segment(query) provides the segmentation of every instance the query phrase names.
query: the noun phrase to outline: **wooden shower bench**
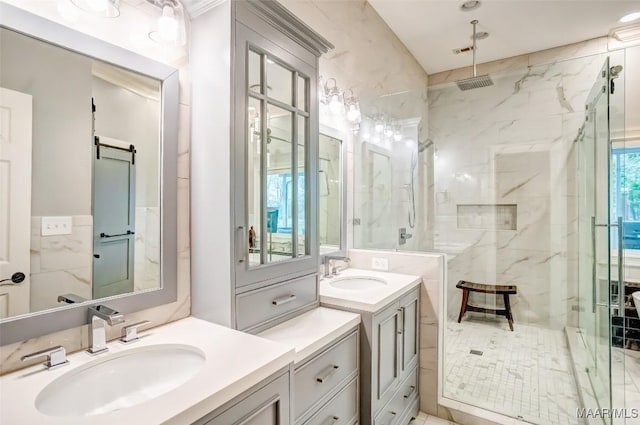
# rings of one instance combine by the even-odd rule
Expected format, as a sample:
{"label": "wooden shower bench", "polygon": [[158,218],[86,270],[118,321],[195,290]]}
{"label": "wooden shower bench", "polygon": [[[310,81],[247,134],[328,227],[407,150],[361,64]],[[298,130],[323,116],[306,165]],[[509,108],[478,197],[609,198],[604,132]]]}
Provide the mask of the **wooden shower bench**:
{"label": "wooden shower bench", "polygon": [[[469,282],[461,280],[456,284],[456,288],[462,289],[463,293],[461,307],[458,319],[459,324],[466,311],[471,311],[505,316],[509,324],[510,330],[513,331],[513,318],[511,310],[509,295],[513,294],[517,294],[517,285],[497,285]],[[481,307],[468,304],[469,292],[475,292],[489,294],[503,295],[505,309],[494,309],[486,307]]]}

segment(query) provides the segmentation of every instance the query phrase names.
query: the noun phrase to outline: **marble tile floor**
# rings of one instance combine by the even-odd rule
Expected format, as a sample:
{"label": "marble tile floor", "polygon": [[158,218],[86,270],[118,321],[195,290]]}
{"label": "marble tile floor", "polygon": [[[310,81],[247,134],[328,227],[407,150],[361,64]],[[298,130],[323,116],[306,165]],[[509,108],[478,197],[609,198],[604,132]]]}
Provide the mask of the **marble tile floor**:
{"label": "marble tile floor", "polygon": [[[448,322],[445,343],[444,396],[450,398],[512,417],[520,417],[525,421],[541,425],[578,425],[582,423],[576,418],[576,410],[580,405],[568,347],[563,331],[524,325],[516,322],[514,332],[510,332],[505,318],[485,319],[467,315],[460,324],[453,321]],[[482,353],[471,354],[471,349]]]}
{"label": "marble tile floor", "polygon": [[416,418],[409,422],[409,425],[457,425],[453,422],[449,421],[436,417],[428,415],[426,413],[420,412]]}
{"label": "marble tile floor", "polygon": [[[619,406],[623,406],[628,409],[640,409],[640,352],[627,349],[617,348],[612,348],[612,359],[613,363],[612,370],[612,388],[614,404]],[[630,412],[627,413],[631,416],[626,418],[625,425],[640,425],[640,417],[637,412]],[[624,370],[624,379],[619,379],[621,370]]]}

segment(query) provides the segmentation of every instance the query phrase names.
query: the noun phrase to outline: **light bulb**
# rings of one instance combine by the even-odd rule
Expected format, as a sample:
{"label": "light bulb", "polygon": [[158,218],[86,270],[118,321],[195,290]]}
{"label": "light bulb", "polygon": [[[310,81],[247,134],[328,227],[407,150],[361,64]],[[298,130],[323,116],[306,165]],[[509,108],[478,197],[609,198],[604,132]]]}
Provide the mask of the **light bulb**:
{"label": "light bulb", "polygon": [[374,129],[376,133],[379,133],[383,132],[384,128],[384,125],[382,121],[381,120],[377,120],[374,125]]}
{"label": "light bulb", "polygon": [[355,104],[350,104],[349,107],[347,114],[347,119],[351,122],[356,122],[360,120],[361,116],[361,114]]}
{"label": "light bulb", "polygon": [[168,42],[172,42],[177,40],[178,32],[178,22],[175,16],[174,10],[171,6],[165,5],[162,10],[162,16],[159,17],[158,22],[158,30],[161,40]]}
{"label": "light bulb", "polygon": [[394,135],[393,130],[390,126],[386,126],[384,130],[384,134],[386,137],[390,137]]}
{"label": "light bulb", "polygon": [[399,142],[402,140],[402,134],[398,132],[393,135],[394,141]]}
{"label": "light bulb", "polygon": [[336,114],[340,113],[342,105],[340,101],[339,95],[335,94],[331,97],[331,100],[329,106],[329,107],[332,113]]}

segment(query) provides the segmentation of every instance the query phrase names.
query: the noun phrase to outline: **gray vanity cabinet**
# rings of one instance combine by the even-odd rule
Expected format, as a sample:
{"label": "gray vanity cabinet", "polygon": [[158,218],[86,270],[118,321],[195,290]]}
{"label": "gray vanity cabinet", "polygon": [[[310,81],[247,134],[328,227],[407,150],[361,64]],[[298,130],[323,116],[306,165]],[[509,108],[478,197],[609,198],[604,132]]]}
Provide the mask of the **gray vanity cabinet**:
{"label": "gray vanity cabinet", "polygon": [[288,370],[286,373],[277,375],[264,381],[249,393],[245,393],[218,409],[212,412],[194,423],[194,425],[288,425],[292,423],[290,419],[290,374]]}
{"label": "gray vanity cabinet", "polygon": [[[318,197],[318,101],[317,97],[318,57],[333,46],[275,1],[248,0],[232,2],[234,14],[233,96],[232,121],[232,251],[234,290],[236,298],[235,328],[250,332],[257,332],[317,305],[318,231],[317,201]],[[263,310],[269,314],[252,315],[247,303],[263,301],[264,288],[276,287]],[[289,281],[291,291],[280,285]]]}
{"label": "gray vanity cabinet", "polygon": [[322,303],[329,307],[361,313],[362,321],[360,352],[360,424],[365,425],[406,425],[412,417],[416,415],[418,410],[418,355],[419,345],[418,341],[419,323],[419,288],[415,286],[374,313]]}

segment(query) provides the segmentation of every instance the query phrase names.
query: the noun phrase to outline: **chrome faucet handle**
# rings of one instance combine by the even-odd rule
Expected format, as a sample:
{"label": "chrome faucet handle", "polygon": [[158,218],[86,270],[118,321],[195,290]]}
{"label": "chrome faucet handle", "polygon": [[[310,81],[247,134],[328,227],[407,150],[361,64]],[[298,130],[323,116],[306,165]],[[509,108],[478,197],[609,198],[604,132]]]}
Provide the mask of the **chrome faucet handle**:
{"label": "chrome faucet handle", "polygon": [[126,326],[122,328],[122,336],[120,340],[121,342],[126,344],[138,341],[140,338],[138,335],[138,328],[151,322],[147,321],[149,320],[145,320],[140,322]]}
{"label": "chrome faucet handle", "polygon": [[70,363],[66,358],[66,349],[61,345],[45,349],[29,354],[22,356],[21,359],[22,362],[42,357],[46,357],[47,360],[44,364],[47,369],[51,370]]}

